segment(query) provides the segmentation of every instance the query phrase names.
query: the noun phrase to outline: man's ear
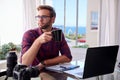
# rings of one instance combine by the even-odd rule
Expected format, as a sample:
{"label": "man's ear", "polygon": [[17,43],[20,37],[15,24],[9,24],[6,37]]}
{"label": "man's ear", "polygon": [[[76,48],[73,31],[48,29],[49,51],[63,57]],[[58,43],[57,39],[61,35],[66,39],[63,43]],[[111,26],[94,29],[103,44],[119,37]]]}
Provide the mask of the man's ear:
{"label": "man's ear", "polygon": [[52,17],[52,22],[53,24],[55,22],[55,18],[57,17]]}

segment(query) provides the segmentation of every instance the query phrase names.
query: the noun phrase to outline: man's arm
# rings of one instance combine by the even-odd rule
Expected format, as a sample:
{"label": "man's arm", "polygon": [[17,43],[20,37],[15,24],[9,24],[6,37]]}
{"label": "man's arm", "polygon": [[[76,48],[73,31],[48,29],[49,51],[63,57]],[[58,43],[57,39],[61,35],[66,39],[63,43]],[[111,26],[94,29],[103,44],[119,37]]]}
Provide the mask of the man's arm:
{"label": "man's arm", "polygon": [[63,55],[59,56],[54,58],[45,60],[41,62],[37,65],[39,68],[40,69],[45,68],[43,67],[55,65],[61,63],[69,62],[73,59],[70,59],[67,57]]}
{"label": "man's arm", "polygon": [[60,51],[61,55],[54,58],[45,60],[44,63],[46,66],[49,66],[61,63],[70,62],[72,59],[72,57],[70,49],[65,39],[64,34],[62,34],[62,42],[60,43],[61,45]]}
{"label": "man's arm", "polygon": [[72,60],[70,59],[64,55],[63,55],[50,59],[45,60],[44,62],[46,66],[49,66],[57,64],[66,62],[70,62]]}
{"label": "man's arm", "polygon": [[36,56],[39,49],[41,45],[40,40],[39,42],[37,38],[33,43],[31,47],[23,54],[22,59],[22,64],[29,66],[31,63],[32,65],[32,63]]}
{"label": "man's arm", "polygon": [[22,59],[22,64],[27,65],[27,66],[31,65],[34,60],[35,59],[38,52],[42,44],[47,42],[51,40],[52,38],[53,37],[49,35],[51,35],[51,32],[46,32],[44,33],[37,38],[26,52],[23,54]]}
{"label": "man's arm", "polygon": [[61,48],[60,53],[61,51],[61,56],[56,57],[51,59],[48,59],[43,61],[38,65],[41,70],[41,67],[45,66],[43,67],[48,66],[50,66],[55,65],[60,63],[69,62],[72,60],[72,56],[70,50],[64,37],[64,34],[62,38],[63,40],[61,43]]}

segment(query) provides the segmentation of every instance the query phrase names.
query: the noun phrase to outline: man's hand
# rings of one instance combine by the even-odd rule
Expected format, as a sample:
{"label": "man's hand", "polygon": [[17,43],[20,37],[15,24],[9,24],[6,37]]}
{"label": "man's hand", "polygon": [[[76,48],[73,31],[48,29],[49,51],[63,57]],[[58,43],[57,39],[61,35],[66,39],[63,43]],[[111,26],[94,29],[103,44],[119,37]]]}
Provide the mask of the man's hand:
{"label": "man's hand", "polygon": [[40,70],[44,68],[46,66],[40,63],[36,66],[40,69],[38,70]]}
{"label": "man's hand", "polygon": [[50,41],[52,38],[52,33],[50,32],[44,32],[43,34],[38,37],[38,38],[41,43],[45,43]]}

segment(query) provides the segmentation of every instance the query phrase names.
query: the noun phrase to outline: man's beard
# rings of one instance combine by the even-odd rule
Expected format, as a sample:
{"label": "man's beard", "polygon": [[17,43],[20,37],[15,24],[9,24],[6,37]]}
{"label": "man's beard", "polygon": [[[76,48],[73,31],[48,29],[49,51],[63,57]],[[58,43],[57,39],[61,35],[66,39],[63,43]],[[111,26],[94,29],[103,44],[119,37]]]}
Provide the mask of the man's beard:
{"label": "man's beard", "polygon": [[41,29],[46,29],[51,25],[47,24],[43,26],[42,25]]}
{"label": "man's beard", "polygon": [[50,27],[50,24],[51,20],[43,26],[41,26],[41,29],[46,29]]}

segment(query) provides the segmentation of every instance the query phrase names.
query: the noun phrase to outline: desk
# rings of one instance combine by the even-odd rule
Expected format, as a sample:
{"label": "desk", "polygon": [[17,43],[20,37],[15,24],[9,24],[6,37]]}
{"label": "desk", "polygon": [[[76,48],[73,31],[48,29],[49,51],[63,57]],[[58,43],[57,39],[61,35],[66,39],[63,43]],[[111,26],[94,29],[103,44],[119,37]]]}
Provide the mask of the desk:
{"label": "desk", "polygon": [[[47,73],[45,72],[44,75],[47,78],[43,80],[50,80],[51,79],[51,80],[83,80],[83,79],[78,79],[71,75],[68,75],[63,73],[56,73],[56,72],[47,72]],[[84,79],[84,80],[102,80],[103,79],[103,80],[120,80],[120,72],[117,72],[115,73],[115,76],[114,73],[113,74],[105,75],[105,76],[102,76],[102,79],[100,79],[101,78],[101,76],[99,76],[100,78],[98,79],[98,77],[92,77],[92,78]],[[36,78],[31,78],[31,80],[42,80],[42,79],[40,79],[40,77],[36,77]],[[4,80],[6,76],[2,76],[2,77],[0,77],[0,80]],[[11,77],[8,78],[8,80],[13,80]],[[110,78],[110,75],[112,76],[112,78]],[[107,77],[107,79],[104,78],[104,77]],[[114,79],[113,79],[113,75],[114,75]],[[53,76],[54,75],[54,76]],[[104,79],[103,78],[104,78]]]}
{"label": "desk", "polygon": [[[59,73],[50,71],[47,71],[43,72],[39,75],[41,75],[45,78],[44,79],[40,79],[40,77],[32,78],[30,79],[33,80],[83,80],[83,79],[79,79],[71,75],[64,73]],[[91,77],[93,78],[84,79],[85,80],[99,80],[98,77]],[[0,80],[5,80],[6,76],[2,76],[1,75]],[[14,78],[10,77],[6,80],[14,80],[12,79]]]}
{"label": "desk", "polygon": [[[79,79],[71,75],[64,73],[60,73],[49,71],[42,73],[42,75],[43,75],[45,79],[43,80],[120,80],[120,70],[119,72],[115,70],[115,72],[111,74],[107,74],[102,76],[98,76],[85,79]],[[32,79],[30,80],[42,80],[44,79],[36,78],[34,78]]]}
{"label": "desk", "polygon": [[[71,76],[67,74],[63,73],[59,73],[50,71],[44,71],[39,74],[43,77],[41,77],[31,78],[31,80],[76,80],[71,74]],[[0,80],[5,80],[6,76],[2,76],[1,75]],[[13,80],[13,78],[12,77],[8,77],[8,79],[6,80]],[[43,78],[44,78],[45,79],[43,79]]]}
{"label": "desk", "polygon": [[[31,78],[31,80],[81,80],[83,79],[78,79],[75,77],[71,75],[64,73],[59,73],[51,71],[44,70],[46,71],[43,71],[39,74],[42,76],[41,79],[39,78],[41,77]],[[0,76],[0,80],[5,80],[6,76],[2,76],[1,78]],[[87,79],[85,80],[96,80],[96,77]],[[10,77],[6,80],[14,80],[12,79],[14,78]],[[44,76],[44,79],[43,78]]]}
{"label": "desk", "polygon": [[[32,78],[30,79],[33,80],[42,80],[44,79],[42,79],[44,77],[45,79],[44,80],[83,80],[84,79],[79,79],[71,75],[64,73],[59,73],[46,70],[42,71],[40,75],[44,76],[43,77],[42,76],[41,79],[40,78],[40,77]],[[105,75],[101,77],[101,76],[94,77],[85,79],[84,80],[119,80],[120,78],[120,71],[119,70],[115,70],[115,72],[114,73]],[[0,76],[0,80],[4,80],[6,76],[2,76],[1,78]],[[77,63],[73,61],[72,63],[75,64],[80,64],[80,62],[77,62]],[[8,80],[14,80],[12,78],[8,78]],[[82,64],[81,66],[83,66]],[[98,79],[98,77],[99,77],[99,78]],[[101,78],[102,79],[100,79],[100,78]]]}

